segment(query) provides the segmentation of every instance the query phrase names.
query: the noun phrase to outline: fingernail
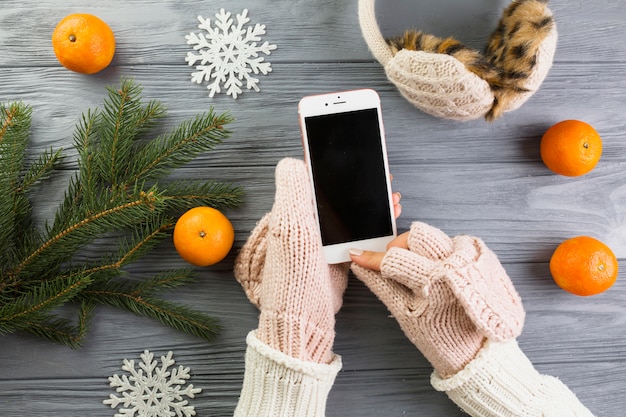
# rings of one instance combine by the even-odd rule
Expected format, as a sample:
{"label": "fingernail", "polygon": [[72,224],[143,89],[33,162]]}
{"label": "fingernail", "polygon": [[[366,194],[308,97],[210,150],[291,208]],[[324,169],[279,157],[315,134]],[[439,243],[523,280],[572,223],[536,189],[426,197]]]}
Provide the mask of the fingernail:
{"label": "fingernail", "polygon": [[350,250],[349,248],[349,254],[355,256],[361,256],[363,254],[363,250],[355,248],[351,248]]}

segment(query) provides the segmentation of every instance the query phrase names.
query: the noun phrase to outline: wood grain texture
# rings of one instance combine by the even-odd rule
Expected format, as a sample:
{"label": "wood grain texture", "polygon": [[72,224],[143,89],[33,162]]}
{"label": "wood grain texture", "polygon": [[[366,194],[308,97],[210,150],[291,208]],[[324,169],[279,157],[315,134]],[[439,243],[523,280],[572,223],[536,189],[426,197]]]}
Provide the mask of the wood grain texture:
{"label": "wood grain texture", "polygon": [[[151,321],[101,306],[84,348],[74,351],[21,334],[0,336],[0,416],[112,416],[114,411],[101,403],[112,392],[106,377],[119,372],[124,358],[136,359],[145,348],[161,355],[172,349],[178,363],[192,368],[192,382],[204,391],[192,401],[199,416],[230,416],[236,405],[243,376],[245,335],[257,326],[257,313],[231,275],[234,257],[258,219],[272,207],[274,166],[283,157],[302,157],[296,107],[302,95],[369,86],[381,95],[394,187],[403,194],[402,231],[414,220],[427,221],[451,234],[466,233],[480,236],[499,256],[524,301],[528,319],[518,343],[540,371],[561,378],[598,417],[621,416],[626,405],[626,282],[622,273],[613,289],[589,299],[572,296],[555,287],[548,270],[549,257],[559,241],[583,233],[605,240],[617,254],[622,271],[626,266],[626,43],[626,9],[622,0],[551,1],[560,34],[555,63],[542,87],[523,107],[490,125],[481,120],[464,123],[436,119],[418,111],[401,97],[368,52],[357,22],[355,0],[234,0],[227,2],[199,0],[109,0],[105,2],[38,0],[4,0],[0,8],[0,102],[23,100],[33,107],[31,158],[47,147],[63,148],[66,156],[57,175],[34,193],[35,216],[40,224],[51,217],[77,164],[71,134],[82,112],[101,105],[107,85],[116,85],[122,76],[132,78],[143,86],[145,99],[159,99],[170,111],[155,135],[210,108],[235,116],[228,141],[174,173],[175,178],[219,179],[238,183],[246,189],[245,204],[228,213],[236,229],[235,248],[222,264],[197,270],[198,281],[171,295],[220,319],[225,329],[214,343],[206,343]],[[464,416],[443,394],[435,392],[429,385],[431,368],[422,355],[410,344],[382,304],[358,280],[351,278],[337,322],[336,352],[342,355],[344,364],[329,398],[327,416]],[[190,83],[191,68],[183,61],[188,49],[184,36],[197,28],[196,16],[212,17],[222,6],[233,13],[248,8],[252,21],[267,25],[266,40],[279,46],[268,59],[274,71],[260,80],[261,93],[245,92],[236,100],[222,95],[209,100],[205,87]],[[451,34],[476,47],[481,47],[507,1],[468,0],[464,7],[452,0],[424,1],[385,0],[381,26],[385,34],[400,31],[408,24],[442,35]],[[112,67],[94,76],[77,75],[59,67],[50,45],[50,34],[61,17],[75,11],[95,13],[111,25],[119,42]],[[604,138],[604,152],[598,168],[580,179],[554,176],[541,162],[538,144],[543,131],[558,120],[577,118],[593,124]],[[143,260],[128,267],[128,273],[141,278],[169,268],[184,266],[168,240]],[[105,240],[99,243],[105,249],[113,244]]]}

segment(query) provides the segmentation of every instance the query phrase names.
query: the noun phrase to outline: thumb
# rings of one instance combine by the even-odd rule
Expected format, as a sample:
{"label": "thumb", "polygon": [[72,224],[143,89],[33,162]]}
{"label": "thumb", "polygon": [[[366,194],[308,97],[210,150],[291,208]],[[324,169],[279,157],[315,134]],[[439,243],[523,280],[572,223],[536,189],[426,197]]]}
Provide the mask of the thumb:
{"label": "thumb", "polygon": [[[413,291],[409,288],[389,278],[382,277],[381,273],[367,268],[353,262],[351,269],[355,276],[362,282],[382,301],[391,313],[398,318],[402,316],[406,311],[413,296]],[[374,254],[377,252],[370,252]]]}
{"label": "thumb", "polygon": [[349,252],[352,261],[356,264],[362,267],[372,270],[376,271],[380,271],[381,265],[383,259],[386,254],[385,252],[380,252],[366,251],[358,249],[350,249]]}
{"label": "thumb", "polygon": [[284,158],[276,164],[275,175],[275,180],[276,188],[274,205],[272,211],[281,215],[283,211],[313,220],[314,216],[314,209],[312,193],[305,164],[302,160],[291,158]]}

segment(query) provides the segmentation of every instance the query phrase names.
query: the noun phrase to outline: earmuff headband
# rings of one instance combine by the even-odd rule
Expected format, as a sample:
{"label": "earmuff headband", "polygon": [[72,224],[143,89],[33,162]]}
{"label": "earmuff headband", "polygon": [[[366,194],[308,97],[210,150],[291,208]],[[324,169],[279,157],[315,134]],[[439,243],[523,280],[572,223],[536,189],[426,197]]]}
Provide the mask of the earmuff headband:
{"label": "earmuff headband", "polygon": [[391,49],[382,35],[376,19],[375,10],[375,0],[359,0],[358,7],[358,12],[359,20],[363,36],[370,50],[376,59],[384,66],[393,58],[393,55]]}
{"label": "earmuff headband", "polygon": [[408,30],[401,36],[390,40],[385,40],[376,21],[375,0],[359,0],[358,7],[359,21],[364,39],[375,58],[383,65],[386,74],[406,99],[426,113],[439,117],[463,121],[484,117],[491,122],[506,112],[517,109],[538,89],[551,67],[556,47],[557,36],[556,27],[551,12],[547,7],[548,0],[513,0],[505,9],[497,27],[490,37],[484,54],[462,44],[454,38],[441,38],[418,31]]}

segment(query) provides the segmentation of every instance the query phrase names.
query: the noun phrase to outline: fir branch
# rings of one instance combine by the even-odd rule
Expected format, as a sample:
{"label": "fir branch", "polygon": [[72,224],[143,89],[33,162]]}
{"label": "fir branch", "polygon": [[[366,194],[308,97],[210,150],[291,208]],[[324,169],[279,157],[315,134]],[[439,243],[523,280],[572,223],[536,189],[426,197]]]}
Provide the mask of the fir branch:
{"label": "fir branch", "polygon": [[138,151],[125,184],[132,184],[139,181],[147,181],[164,175],[196,158],[200,153],[212,150],[217,145],[230,135],[230,131],[224,129],[225,124],[232,122],[232,118],[227,114],[216,116],[212,110],[206,113],[199,115],[193,120],[183,122],[167,135],[162,135],[151,141]]}
{"label": "fir branch", "polygon": [[32,164],[30,168],[23,178],[20,186],[15,189],[19,193],[27,193],[34,185],[48,177],[61,159],[62,151],[61,149],[55,151],[51,149],[41,154],[36,162]]}
{"label": "fir branch", "polygon": [[105,259],[99,264],[68,272],[66,276],[71,277],[77,274],[84,273],[88,273],[93,279],[93,281],[101,281],[108,280],[121,275],[122,268],[126,265],[140,258],[152,249],[167,236],[165,232],[174,226],[173,222],[157,217],[148,221],[144,224],[138,225],[135,230],[131,233],[131,237],[126,240],[119,243],[119,248],[117,256]]}
{"label": "fir branch", "polygon": [[30,107],[22,103],[13,103],[7,107],[0,104],[0,187],[0,191],[6,191],[9,196],[13,196],[23,168],[24,157],[27,146],[32,117],[32,111]]}
{"label": "fir branch", "polygon": [[[177,329],[211,340],[219,329],[215,319],[187,307],[155,297],[157,293],[189,283],[193,271],[186,269],[162,273],[149,280],[123,280],[125,267],[150,252],[174,225],[170,216],[199,204],[220,208],[233,208],[241,202],[242,188],[217,181],[178,181],[162,187],[157,181],[172,170],[188,162],[202,152],[211,150],[230,134],[223,126],[232,120],[229,115],[215,116],[213,110],[181,124],[169,133],[150,140],[145,136],[165,114],[165,108],[155,100],[143,105],[140,86],[124,79],[119,88],[110,87],[102,108],[88,111],[77,124],[73,138],[78,154],[78,171],[70,180],[63,199],[52,221],[41,230],[33,226],[31,208],[26,192],[53,173],[62,151],[47,150],[28,168],[24,163],[31,122],[31,108],[20,103],[0,107],[0,272],[0,334],[23,330],[44,338],[76,347],[82,342],[97,303],[115,306],[158,320]],[[83,258],[87,246],[99,239],[111,240],[118,249]],[[77,319],[70,321],[62,317],[56,308],[80,302]]]}
{"label": "fir branch", "polygon": [[20,180],[20,176],[23,170],[24,156],[26,150],[31,124],[32,112],[30,107],[22,103],[14,103],[7,106],[0,104],[0,214],[0,240],[4,246],[0,254],[0,270],[5,271],[16,255],[16,243],[19,238],[20,226],[25,224],[30,214],[30,205],[26,198],[18,191]]}
{"label": "fir branch", "polygon": [[29,135],[32,117],[32,109],[27,105],[21,102],[16,102],[8,105],[0,104],[0,144],[4,144],[12,142],[25,142]]}
{"label": "fir branch", "polygon": [[[55,151],[51,149],[48,151],[44,151],[39,157],[37,161],[33,163],[15,188],[14,203],[13,214],[14,212],[14,224],[17,230],[22,231],[26,231],[30,229],[32,220],[31,215],[32,208],[27,195],[35,185],[46,179],[50,175],[61,159],[61,150]],[[24,249],[22,245],[23,236],[14,236],[13,243],[15,250],[9,263],[15,263],[19,253]],[[27,235],[29,232],[18,232],[23,235]]]}
{"label": "fir branch", "polygon": [[100,148],[102,152],[99,152],[97,161],[101,178],[115,188],[118,184],[119,174],[118,170],[123,167],[128,166],[133,155],[132,148],[136,133],[134,129],[136,122],[133,118],[141,111],[141,102],[136,98],[141,92],[141,88],[137,85],[124,81],[116,91],[108,87],[108,97],[103,103],[104,108],[100,122]]}
{"label": "fir branch", "polygon": [[175,271],[169,271],[163,272],[151,279],[139,282],[133,290],[133,294],[139,296],[151,296],[158,292],[168,289],[173,289],[189,283],[193,282],[195,274],[192,269],[179,269]]}
{"label": "fir branch", "polygon": [[179,287],[185,284],[193,282],[195,276],[193,269],[187,268],[162,272],[150,279],[144,280],[113,279],[106,281],[99,281],[93,284],[88,290],[82,293],[90,296],[97,294],[104,293],[121,293],[128,294],[133,297],[149,297],[153,296],[158,292]]}
{"label": "fir branch", "polygon": [[44,316],[39,320],[28,323],[23,330],[41,338],[66,345],[75,350],[80,347],[89,328],[95,311],[96,304],[89,302],[82,302],[79,308],[76,326],[68,320],[50,315]]}
{"label": "fir branch", "polygon": [[53,252],[57,264],[68,259],[84,244],[93,240],[94,236],[113,230],[117,230],[137,223],[137,219],[147,217],[154,213],[162,204],[162,199],[153,189],[147,192],[141,190],[133,200],[121,202],[88,215],[76,222],[63,226],[59,231],[54,227],[48,231],[49,236],[30,253],[25,256],[8,275],[16,278],[28,265],[30,275],[41,272],[49,267],[51,260],[43,255]]}
{"label": "fir branch", "polygon": [[46,318],[50,311],[62,305],[71,300],[82,290],[86,288],[92,283],[89,275],[81,274],[71,278],[62,278],[51,281],[42,282],[38,285],[28,289],[26,293],[9,303],[4,303],[0,308],[0,334],[13,332],[17,330],[28,328],[35,322],[40,322]]}
{"label": "fir branch", "polygon": [[166,109],[159,103],[153,100],[143,107],[140,99],[142,88],[138,85],[129,80],[123,80],[119,88],[108,87],[108,97],[104,103],[104,110],[99,127],[101,131],[100,143],[101,151],[99,155],[106,156],[98,160],[101,178],[116,188],[135,183],[123,180],[128,176],[127,170],[135,156],[133,145],[136,139],[155,125],[157,119],[164,117]]}
{"label": "fir branch", "polygon": [[[121,99],[119,103],[124,103],[125,99],[137,106],[134,113],[130,114],[127,108],[124,112],[133,123],[130,123],[131,131],[131,137],[135,139],[148,132],[155,126],[158,121],[166,116],[166,108],[159,102],[155,100],[149,101],[145,106],[141,107],[141,95],[143,90],[141,86],[135,83],[130,79],[122,79],[120,87],[116,88],[111,86],[107,87],[108,95],[108,101],[115,107],[119,97]],[[107,101],[105,101],[105,108],[107,105]]]}
{"label": "fir branch", "polygon": [[135,123],[136,138],[148,132],[156,126],[158,121],[167,115],[166,108],[159,101],[152,100],[147,103],[137,115]]}
{"label": "fir branch", "polygon": [[126,281],[118,282],[98,283],[82,292],[80,297],[84,300],[108,305],[127,310],[137,315],[156,319],[162,323],[181,331],[190,334],[212,341],[220,330],[217,320],[205,314],[191,309],[186,306],[164,300],[153,296],[154,291],[175,287],[189,282],[191,270],[183,270],[163,274],[148,282],[131,283]]}
{"label": "fir branch", "polygon": [[78,177],[80,185],[80,192],[77,192],[76,199],[83,197],[87,199],[86,204],[92,207],[94,202],[90,200],[90,197],[98,195],[97,190],[98,177],[94,163],[94,158],[96,154],[96,150],[94,144],[97,140],[97,122],[100,116],[100,112],[89,110],[82,117],[76,127],[73,138],[74,140],[74,145],[77,150],[79,157],[78,163],[79,167],[79,173]]}
{"label": "fir branch", "polygon": [[230,184],[216,181],[194,182],[180,180],[168,183],[162,195],[169,210],[180,212],[187,210],[195,206],[201,205],[208,206],[221,210],[234,208],[242,202],[243,188]]}
{"label": "fir branch", "polygon": [[144,224],[137,226],[127,241],[120,242],[119,247],[119,251],[116,261],[103,265],[98,268],[94,268],[94,272],[104,269],[120,269],[124,266],[140,258],[152,249],[167,236],[164,232],[174,227],[174,222],[160,217],[151,219]]}

